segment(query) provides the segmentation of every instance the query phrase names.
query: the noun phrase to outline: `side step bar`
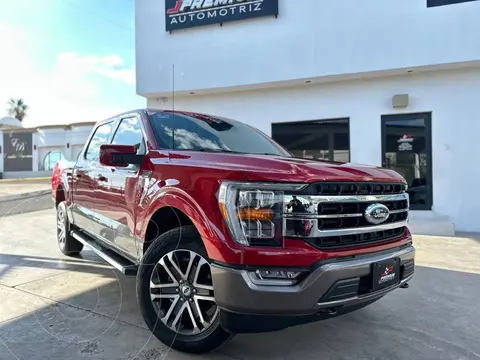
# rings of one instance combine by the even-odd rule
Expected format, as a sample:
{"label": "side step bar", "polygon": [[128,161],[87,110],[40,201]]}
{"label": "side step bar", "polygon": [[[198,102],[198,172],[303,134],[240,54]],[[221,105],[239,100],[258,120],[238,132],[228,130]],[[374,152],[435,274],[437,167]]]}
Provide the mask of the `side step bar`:
{"label": "side step bar", "polygon": [[84,233],[80,231],[72,231],[71,234],[74,238],[89,248],[108,263],[126,275],[133,276],[137,274],[138,269],[138,265],[133,263],[127,259],[126,259],[117,253],[100,244]]}

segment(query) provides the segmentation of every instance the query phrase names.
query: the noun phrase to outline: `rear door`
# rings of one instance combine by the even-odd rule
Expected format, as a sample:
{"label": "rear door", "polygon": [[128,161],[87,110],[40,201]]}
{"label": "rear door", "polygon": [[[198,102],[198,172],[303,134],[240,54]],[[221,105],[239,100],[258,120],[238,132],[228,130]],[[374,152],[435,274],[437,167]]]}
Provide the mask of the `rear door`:
{"label": "rear door", "polygon": [[95,227],[96,217],[94,207],[94,199],[96,184],[95,171],[98,161],[100,144],[108,143],[111,137],[113,128],[113,122],[107,122],[99,125],[93,132],[88,144],[78,159],[73,171],[73,204],[72,208],[74,223],[83,230],[87,232],[91,235],[96,235]]}
{"label": "rear door", "polygon": [[[99,221],[97,225],[101,227],[99,231],[104,240],[112,244],[126,255],[133,259],[137,259],[137,243],[135,239],[135,212],[141,194],[143,182],[139,181],[141,165],[130,165],[126,167],[112,167],[99,164],[97,168],[97,172],[99,179],[96,191],[96,203],[95,208]],[[137,155],[146,155],[146,145],[143,127],[139,115],[134,114],[120,119],[111,143],[118,145],[137,145]]]}

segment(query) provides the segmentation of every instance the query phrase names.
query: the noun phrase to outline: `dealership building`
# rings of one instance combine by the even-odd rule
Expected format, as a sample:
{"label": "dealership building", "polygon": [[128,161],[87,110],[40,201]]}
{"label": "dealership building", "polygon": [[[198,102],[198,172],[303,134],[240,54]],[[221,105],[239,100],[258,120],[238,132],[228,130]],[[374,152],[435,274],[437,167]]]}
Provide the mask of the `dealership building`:
{"label": "dealership building", "polygon": [[480,171],[477,161],[480,155],[478,110],[480,102],[480,0],[369,0],[363,2],[352,0],[136,0],[136,49],[137,93],[146,98],[148,107],[200,112],[233,118],[254,126],[269,135],[295,155],[312,159],[341,161],[382,166],[396,170],[405,177],[410,188],[411,208],[411,227],[415,233],[451,235],[457,232],[480,231],[480,222],[476,222],[478,195],[475,190]]}

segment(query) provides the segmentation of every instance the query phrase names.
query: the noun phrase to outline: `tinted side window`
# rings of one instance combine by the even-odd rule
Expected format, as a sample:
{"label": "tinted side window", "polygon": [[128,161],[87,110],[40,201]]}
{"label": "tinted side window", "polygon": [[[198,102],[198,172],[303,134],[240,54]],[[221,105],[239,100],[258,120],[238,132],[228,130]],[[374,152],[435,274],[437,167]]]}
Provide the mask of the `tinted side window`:
{"label": "tinted side window", "polygon": [[96,129],[93,136],[90,141],[86,154],[86,160],[98,160],[99,156],[100,145],[107,143],[113,129],[113,122],[109,122],[101,125]]}
{"label": "tinted side window", "polygon": [[140,120],[136,116],[135,117],[122,119],[120,123],[112,141],[112,144],[121,145],[136,145],[139,153],[144,153],[145,148]]}

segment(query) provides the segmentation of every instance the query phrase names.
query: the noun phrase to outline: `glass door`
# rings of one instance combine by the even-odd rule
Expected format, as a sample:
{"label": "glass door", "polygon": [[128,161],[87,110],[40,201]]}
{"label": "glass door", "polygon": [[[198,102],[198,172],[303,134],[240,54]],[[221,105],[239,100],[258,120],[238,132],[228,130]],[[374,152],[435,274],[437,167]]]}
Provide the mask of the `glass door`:
{"label": "glass door", "polygon": [[389,115],[382,116],[382,166],[396,171],[402,175],[406,180],[409,188],[408,191],[410,198],[410,206],[412,210],[431,210],[432,206],[432,152],[431,129],[431,113],[420,113],[416,114],[411,114]]}

